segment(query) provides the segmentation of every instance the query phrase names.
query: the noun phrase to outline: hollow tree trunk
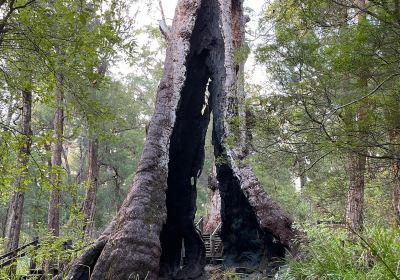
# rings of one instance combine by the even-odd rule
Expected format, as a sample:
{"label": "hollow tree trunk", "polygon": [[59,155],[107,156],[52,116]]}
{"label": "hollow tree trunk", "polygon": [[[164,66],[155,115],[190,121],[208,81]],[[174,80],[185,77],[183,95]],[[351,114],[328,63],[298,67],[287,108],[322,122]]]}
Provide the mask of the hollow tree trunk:
{"label": "hollow tree trunk", "polygon": [[94,139],[89,139],[88,159],[89,163],[88,170],[88,177],[86,189],[85,198],[82,208],[82,213],[84,214],[85,222],[84,228],[85,232],[85,235],[92,237],[94,232],[94,219],[96,204],[96,197],[98,186],[99,169],[98,156],[98,140],[96,136]]}
{"label": "hollow tree trunk", "polygon": [[[144,148],[133,183],[128,195],[113,221],[93,247],[74,263],[67,279],[88,279],[89,268],[91,272],[91,279],[125,279],[137,277],[141,279],[194,279],[202,273],[205,263],[205,247],[193,224],[196,210],[196,182],[203,166],[205,137],[211,114],[213,114],[213,138],[214,152],[217,159],[217,174],[221,196],[222,237],[226,250],[224,259],[233,264],[250,262],[256,267],[265,249],[271,257],[283,257],[285,248],[290,248],[294,233],[291,228],[292,221],[272,199],[267,195],[252,171],[243,161],[246,155],[241,130],[244,126],[233,127],[234,121],[242,116],[244,97],[237,90],[240,66],[235,57],[243,46],[244,22],[242,0],[179,0],[171,30],[167,35],[168,43],[163,77],[158,88],[155,112],[150,123]],[[185,249],[185,267],[180,267],[182,241]],[[207,87],[211,95],[207,103],[205,94]],[[232,138],[237,146],[231,147]]]}
{"label": "hollow tree trunk", "polygon": [[5,233],[6,245],[5,247],[7,252],[14,250],[18,247],[23,215],[24,197],[25,190],[27,186],[27,182],[29,181],[29,172],[28,167],[32,138],[31,122],[32,102],[32,92],[28,90],[22,91],[22,134],[23,138],[18,158],[18,162],[20,169],[20,173],[16,175],[15,190],[12,196],[8,214]]}
{"label": "hollow tree trunk", "polygon": [[[244,141],[239,137],[246,134],[240,132],[238,136],[236,132],[235,121],[240,114],[241,95],[237,91],[236,84],[241,81],[236,73],[240,68],[235,58],[237,53],[243,50],[244,46],[243,36],[244,32],[244,22],[242,1],[220,1],[221,13],[222,33],[225,55],[214,63],[226,65],[221,74],[221,68],[216,66],[210,89],[212,97],[214,121],[213,141],[215,153],[217,160],[217,177],[220,184],[222,224],[221,236],[224,243],[224,256],[226,265],[257,266],[261,260],[264,249],[267,249],[267,253],[270,258],[283,257],[285,253],[285,248],[289,248],[294,234],[291,228],[292,221],[274,201],[267,195],[251,169],[243,160],[246,155],[246,148],[239,144]],[[224,83],[218,84],[218,78],[226,76]],[[229,145],[232,139],[239,138],[236,145]]]}
{"label": "hollow tree trunk", "polygon": [[190,40],[200,2],[187,0],[179,2],[168,46],[164,74],[159,86],[155,112],[150,123],[144,148],[132,186],[116,217],[109,227],[92,247],[79,259],[74,264],[67,279],[88,279],[89,270],[92,274],[92,279],[126,279],[130,276],[157,280],[159,272],[161,252],[160,234],[167,215],[166,206],[166,196],[169,155],[169,145],[176,116],[176,111],[180,98],[180,94],[185,82],[187,56],[190,50]]}
{"label": "hollow tree trunk", "polygon": [[63,79],[63,75],[57,75],[57,107],[55,113],[53,125],[54,129],[54,142],[52,148],[52,161],[51,168],[52,166],[51,177],[52,189],[50,197],[48,212],[48,230],[55,236],[59,236],[60,230],[60,208],[61,196],[62,174],[62,162],[63,142],[64,120],[64,102]]}

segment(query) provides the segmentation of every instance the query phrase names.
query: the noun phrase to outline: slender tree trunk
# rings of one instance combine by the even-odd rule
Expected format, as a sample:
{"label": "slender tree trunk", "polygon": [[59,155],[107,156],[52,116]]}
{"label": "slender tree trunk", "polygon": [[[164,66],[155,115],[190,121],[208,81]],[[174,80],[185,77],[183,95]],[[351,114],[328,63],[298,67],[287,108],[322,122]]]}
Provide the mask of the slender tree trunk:
{"label": "slender tree trunk", "polygon": [[72,178],[71,171],[68,159],[68,149],[67,149],[64,147],[63,146],[62,154],[64,162],[64,164],[67,174],[67,184],[70,185],[72,184]]}
{"label": "slender tree trunk", "polygon": [[[5,234],[7,219],[10,205],[5,206],[7,207],[1,207],[1,210],[7,210],[5,211],[1,211],[0,215],[1,225],[1,232],[3,239],[5,236]],[[14,100],[12,95],[9,96],[7,111],[6,126],[10,126],[11,124],[14,112]]]}
{"label": "slender tree trunk", "polygon": [[364,179],[366,160],[365,156],[360,155],[356,153],[351,153],[349,156],[349,164],[348,168],[349,176],[349,184],[348,199],[346,213],[346,222],[350,232],[356,231],[357,232],[362,229],[363,221],[363,215],[364,193]]}
{"label": "slender tree trunk", "polygon": [[299,183],[300,191],[302,192],[306,183],[307,179],[306,180],[305,169],[306,163],[305,156],[301,154],[299,154],[296,159],[296,164],[295,162],[296,168],[296,172],[297,176],[299,179]]}
{"label": "slender tree trunk", "polygon": [[85,174],[84,176],[85,170],[85,165],[87,154],[87,150],[85,140],[87,137],[87,125],[84,125],[83,134],[82,132],[81,138],[79,142],[79,152],[80,150],[79,165],[78,172],[76,176],[76,180],[78,185],[82,183],[85,179]]}
{"label": "slender tree trunk", "polygon": [[54,129],[54,142],[52,146],[52,164],[51,177],[52,189],[50,197],[48,212],[48,230],[55,236],[59,236],[60,232],[60,207],[61,197],[62,175],[62,164],[63,142],[64,120],[64,101],[63,80],[63,76],[58,74],[57,85],[57,107],[55,113],[53,125]]}
{"label": "slender tree trunk", "polygon": [[11,125],[12,119],[14,112],[13,113],[14,107],[14,101],[12,96],[10,96],[9,99],[8,103],[7,114],[6,125],[9,126]]}
{"label": "slender tree trunk", "polygon": [[[368,104],[359,104],[360,107],[354,120],[356,124],[358,135],[356,151],[350,151],[349,156],[348,170],[349,178],[349,186],[346,213],[346,221],[350,236],[354,234],[353,233],[361,230],[363,226],[363,214],[364,192],[366,165],[366,158],[367,148],[362,147],[369,136],[363,131],[367,129],[363,123],[367,116],[367,112]],[[363,91],[368,91],[368,69],[365,67],[361,67],[359,77],[358,87]],[[358,17],[358,24],[362,24],[366,19],[365,12],[360,10]],[[361,10],[365,8],[366,4],[365,0],[357,0],[357,4]]]}
{"label": "slender tree trunk", "polygon": [[215,165],[212,171],[208,178],[208,201],[207,214],[204,220],[204,225],[203,229],[204,233],[209,234],[213,233],[218,226],[221,222],[221,198],[219,193],[219,189],[216,171]]}
{"label": "slender tree trunk", "polygon": [[395,221],[395,223],[400,226],[400,150],[397,145],[399,145],[400,135],[400,129],[392,129],[389,133],[392,145],[394,145],[393,152],[395,159],[392,165],[392,171],[394,180],[393,199],[392,199]]}
{"label": "slender tree trunk", "polygon": [[393,195],[393,205],[395,216],[396,222],[399,227],[400,225],[400,159],[397,159],[394,165],[395,181],[395,185]]}
{"label": "slender tree trunk", "polygon": [[94,219],[96,204],[96,197],[98,186],[99,169],[98,156],[98,139],[89,139],[88,159],[89,163],[88,170],[88,177],[85,198],[82,208],[83,213],[85,218],[85,222],[84,229],[87,236],[93,237],[94,231]]}
{"label": "slender tree trunk", "polygon": [[[90,126],[90,121],[88,120],[89,127],[88,132],[89,136],[88,159],[89,162],[88,167],[88,174],[86,190],[85,199],[83,203],[82,210],[85,219],[84,230],[86,236],[94,237],[94,233],[95,227],[94,220],[96,208],[96,204],[97,192],[99,184],[99,170],[100,168],[98,160],[99,144],[99,140],[94,128]],[[108,61],[105,56],[97,68],[97,74],[102,78],[103,78],[108,68]],[[97,83],[94,83],[92,89],[92,97],[95,101],[96,97],[97,87]]]}
{"label": "slender tree trunk", "polygon": [[19,243],[19,239],[23,216],[24,194],[27,187],[27,182],[29,182],[29,172],[28,167],[31,148],[32,136],[31,123],[32,101],[32,92],[28,90],[22,91],[22,134],[23,138],[19,152],[18,161],[20,169],[20,173],[16,175],[15,190],[12,196],[7,219],[5,234],[6,244],[5,248],[6,252],[9,252],[16,249]]}
{"label": "slender tree trunk", "polygon": [[114,192],[114,206],[116,211],[115,212],[117,213],[122,204],[122,191],[121,187],[122,179],[119,174],[117,168],[113,167],[112,168],[113,170],[115,175],[114,176],[115,187]]}

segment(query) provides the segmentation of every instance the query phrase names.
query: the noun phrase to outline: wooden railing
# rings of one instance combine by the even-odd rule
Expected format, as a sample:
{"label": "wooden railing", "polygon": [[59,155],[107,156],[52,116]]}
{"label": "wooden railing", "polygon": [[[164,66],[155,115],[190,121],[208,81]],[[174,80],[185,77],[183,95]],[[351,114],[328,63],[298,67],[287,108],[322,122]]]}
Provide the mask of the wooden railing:
{"label": "wooden railing", "polygon": [[317,220],[316,223],[317,226],[321,226],[321,225],[333,227],[346,227],[346,222],[342,221],[334,221],[330,220],[326,221],[322,220]]}
{"label": "wooden railing", "polygon": [[218,225],[210,236],[210,244],[211,256],[213,256],[218,252],[215,252],[215,238],[216,236],[219,232],[221,228],[222,224],[223,223],[219,223]]}
{"label": "wooden railing", "polygon": [[204,217],[201,217],[195,224],[195,228],[198,229],[202,236],[203,232],[204,222]]}
{"label": "wooden railing", "polygon": [[1,256],[0,257],[0,269],[11,264],[16,261],[20,258],[26,256],[28,252],[30,247],[32,247],[36,249],[40,247],[40,243],[38,238],[33,238],[35,239],[31,242],[21,246],[16,249],[5,254]]}

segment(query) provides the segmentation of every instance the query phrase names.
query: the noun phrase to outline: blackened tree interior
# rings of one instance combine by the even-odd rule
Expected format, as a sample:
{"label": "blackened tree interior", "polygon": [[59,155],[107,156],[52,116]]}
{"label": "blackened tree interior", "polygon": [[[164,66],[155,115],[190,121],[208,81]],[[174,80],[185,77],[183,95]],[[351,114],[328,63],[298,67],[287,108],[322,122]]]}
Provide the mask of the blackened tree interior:
{"label": "blackened tree interior", "polygon": [[[222,227],[221,236],[224,246],[224,263],[228,265],[254,268],[258,268],[263,257],[270,260],[275,257],[283,257],[286,249],[268,232],[261,230],[254,212],[247,199],[242,192],[239,181],[236,177],[226,157],[226,148],[222,142],[223,136],[223,107],[225,95],[223,89],[226,74],[224,62],[224,42],[221,34],[218,1],[202,1],[202,3],[191,38],[191,49],[187,61],[187,77],[182,91],[170,144],[170,150],[167,198],[167,221],[161,233],[162,256],[160,273],[163,277],[181,279],[197,276],[201,273],[205,264],[205,249],[200,234],[195,230],[194,222],[196,207],[196,180],[202,169],[204,158],[204,144],[211,113],[213,116],[213,140],[214,152],[217,164],[217,176],[219,183],[221,198]],[[181,257],[182,239],[185,247],[185,265],[183,269],[179,269]],[[206,89],[210,94],[207,102]]]}

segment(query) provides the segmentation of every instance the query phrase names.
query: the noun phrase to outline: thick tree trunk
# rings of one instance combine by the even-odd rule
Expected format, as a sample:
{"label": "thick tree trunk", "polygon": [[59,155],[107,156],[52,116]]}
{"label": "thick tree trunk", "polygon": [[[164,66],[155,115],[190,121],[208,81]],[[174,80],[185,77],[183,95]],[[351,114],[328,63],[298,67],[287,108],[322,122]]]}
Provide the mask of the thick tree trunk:
{"label": "thick tree trunk", "polygon": [[62,164],[63,142],[64,120],[64,102],[63,79],[63,75],[57,75],[57,107],[55,113],[53,125],[54,129],[54,142],[52,146],[52,161],[51,168],[52,166],[51,175],[52,190],[51,192],[48,211],[48,230],[55,236],[59,236],[60,230],[60,208],[61,196],[62,174]]}
{"label": "thick tree trunk", "polygon": [[27,90],[22,92],[22,134],[23,138],[19,154],[18,161],[20,169],[20,173],[16,175],[15,190],[12,196],[7,219],[5,234],[6,244],[5,248],[7,253],[14,250],[18,247],[23,215],[24,195],[29,179],[29,172],[28,167],[32,138],[31,122],[32,102],[32,92]]}
{"label": "thick tree trunk", "polygon": [[96,206],[96,196],[99,183],[98,182],[99,173],[98,152],[98,139],[89,139],[88,160],[89,160],[88,173],[88,177],[86,189],[85,199],[83,203],[82,210],[83,215],[84,213],[85,223],[84,228],[86,237],[87,236],[93,237],[94,231],[94,218]]}
{"label": "thick tree trunk", "polygon": [[[225,65],[225,71],[213,73],[216,77],[212,79],[210,91],[213,99],[214,129],[213,140],[216,158],[220,159],[217,165],[217,177],[220,185],[222,220],[222,229],[221,236],[223,240],[225,261],[226,265],[257,266],[260,262],[265,248],[270,259],[284,257],[285,249],[291,247],[294,234],[291,228],[292,221],[272,199],[267,195],[251,169],[243,160],[246,155],[244,147],[240,145],[240,138],[236,135],[235,120],[240,113],[241,96],[237,91],[238,76],[235,72],[240,68],[235,60],[237,53],[243,50],[244,46],[243,36],[244,30],[244,22],[242,1],[226,1],[220,0],[222,32],[225,54],[222,60],[213,62]],[[215,78],[226,76],[224,84],[218,85]],[[238,145],[228,145],[234,138],[239,138]]]}
{"label": "thick tree trunk", "polygon": [[349,164],[348,168],[349,178],[349,186],[347,206],[346,213],[346,221],[348,228],[350,232],[359,231],[362,229],[363,221],[362,217],[363,215],[364,189],[364,178],[366,162],[366,157],[362,155],[355,153],[351,153],[349,156]]}
{"label": "thick tree trunk", "polygon": [[[168,42],[164,73],[157,93],[156,108],[150,124],[144,149],[133,184],[115,219],[95,245],[76,261],[67,279],[88,279],[89,267],[91,272],[91,279],[131,279],[137,277],[141,279],[194,279],[202,273],[205,263],[205,248],[200,236],[195,229],[194,220],[196,209],[196,182],[203,165],[205,136],[212,112],[214,121],[213,130],[214,153],[217,159],[217,175],[220,186],[221,199],[222,237],[226,250],[225,259],[228,264],[249,264],[257,268],[265,249],[271,258],[284,256],[285,248],[290,248],[294,233],[291,228],[292,221],[265,192],[250,167],[243,162],[246,155],[243,126],[234,127],[235,120],[242,117],[244,96],[237,91],[238,87],[240,65],[235,58],[243,47],[244,21],[242,1],[224,0],[179,0]],[[180,268],[182,241],[185,249],[185,266]],[[210,95],[209,102],[205,102],[207,85]],[[237,148],[227,145],[234,140]]]}
{"label": "thick tree trunk", "polygon": [[87,279],[90,270],[92,279],[125,279],[139,277],[139,279],[158,279],[161,251],[160,234],[167,217],[166,204],[166,196],[169,155],[169,145],[176,117],[176,111],[180,98],[180,94],[185,82],[187,56],[190,50],[190,41],[200,1],[181,0],[178,5],[166,57],[164,74],[158,90],[155,112],[151,121],[143,153],[131,188],[114,221],[98,240],[96,244],[77,260],[69,274],[68,279]]}

